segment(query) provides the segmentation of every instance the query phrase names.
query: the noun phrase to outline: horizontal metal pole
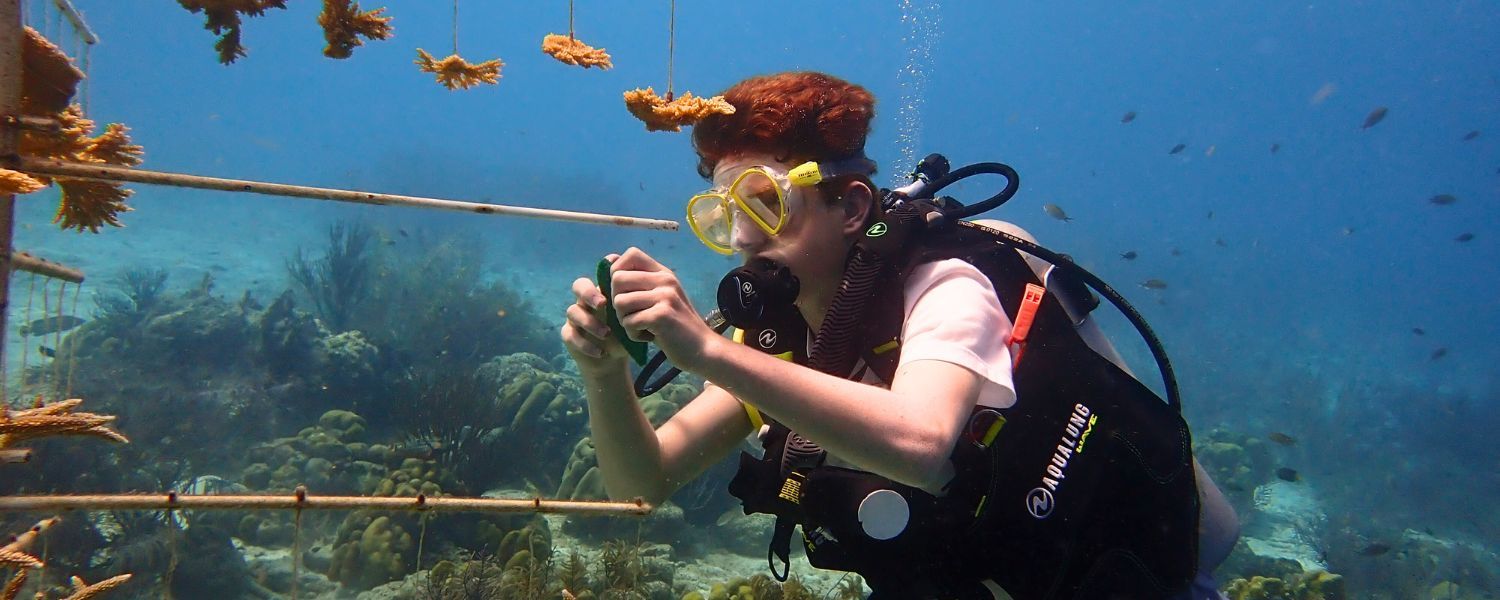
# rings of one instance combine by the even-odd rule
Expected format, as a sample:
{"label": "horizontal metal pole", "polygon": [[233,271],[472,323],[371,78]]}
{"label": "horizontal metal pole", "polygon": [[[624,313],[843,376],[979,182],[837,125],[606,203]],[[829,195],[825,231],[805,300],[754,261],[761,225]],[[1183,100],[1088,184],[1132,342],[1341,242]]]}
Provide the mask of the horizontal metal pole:
{"label": "horizontal metal pole", "polygon": [[511,499],[460,497],[396,497],[330,496],[296,493],[281,495],[188,495],[169,493],[161,494],[37,495],[0,496],[0,511],[117,510],[343,510],[366,509],[397,511],[524,513],[545,513],[605,516],[646,516],[655,508],[641,500],[633,502],[612,502],[533,499]]}
{"label": "horizontal metal pole", "polygon": [[85,278],[85,274],[76,269],[38,257],[26,252],[14,252],[11,256],[11,265],[14,270],[25,271],[78,284],[82,283]]}
{"label": "horizontal metal pole", "polygon": [[56,133],[61,131],[61,123],[55,119],[28,115],[6,115],[0,118],[0,123],[10,126],[31,130],[50,133]]}
{"label": "horizontal metal pole", "polygon": [[674,231],[680,229],[677,221],[500,205],[420,197],[210,177],[136,169],[106,165],[70,162],[12,155],[0,158],[0,166],[25,173],[109,182],[131,182],[236,192],[249,192],[262,194],[378,205],[394,205],[498,215],[525,217],[584,223]]}

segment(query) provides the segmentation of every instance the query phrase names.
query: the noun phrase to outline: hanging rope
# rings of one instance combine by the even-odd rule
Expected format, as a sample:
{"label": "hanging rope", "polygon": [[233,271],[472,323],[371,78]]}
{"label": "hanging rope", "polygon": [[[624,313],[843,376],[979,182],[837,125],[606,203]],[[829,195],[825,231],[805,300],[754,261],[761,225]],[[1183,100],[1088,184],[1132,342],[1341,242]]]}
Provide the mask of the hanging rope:
{"label": "hanging rope", "polygon": [[569,0],[569,40],[574,39],[574,0]]}
{"label": "hanging rope", "polygon": [[65,314],[64,310],[66,299],[67,282],[62,280],[59,290],[59,295],[56,314],[48,316],[54,319],[57,326],[57,331],[53,332],[52,355],[52,365],[51,388],[56,399],[66,399],[57,396],[63,389],[61,383],[63,373],[61,369],[63,361],[57,359],[56,353],[62,346],[63,333],[62,326],[62,318]]}
{"label": "hanging rope", "polygon": [[458,0],[454,0],[453,7],[452,27],[453,47],[452,54],[457,55],[458,53]]}
{"label": "hanging rope", "polygon": [[20,395],[24,395],[26,391],[27,368],[29,359],[29,344],[30,332],[29,323],[32,319],[33,301],[35,295],[34,291],[37,275],[32,274],[28,287],[28,299],[26,312],[24,317],[27,323],[22,334],[23,340],[21,350],[22,361],[20,366],[21,374],[18,390]]}
{"label": "hanging rope", "polygon": [[[77,344],[74,348],[70,348],[68,354],[68,361],[66,382],[64,394],[60,397],[65,399],[71,397],[71,389],[76,368],[77,356]],[[72,314],[77,314],[78,303],[81,295],[81,284],[75,287],[73,303],[71,310]]]}
{"label": "hanging rope", "polygon": [[667,89],[665,97],[667,102],[671,102],[674,98],[673,89],[673,67],[675,47],[675,0],[671,0],[669,18],[669,53],[667,83]]}

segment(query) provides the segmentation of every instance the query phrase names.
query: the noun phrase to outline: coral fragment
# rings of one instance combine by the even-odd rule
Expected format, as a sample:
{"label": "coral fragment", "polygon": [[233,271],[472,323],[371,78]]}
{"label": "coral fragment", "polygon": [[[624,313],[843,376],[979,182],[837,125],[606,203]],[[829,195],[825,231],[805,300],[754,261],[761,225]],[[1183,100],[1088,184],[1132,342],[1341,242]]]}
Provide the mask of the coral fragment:
{"label": "coral fragment", "polygon": [[348,58],[354,48],[363,44],[359,37],[363,37],[370,40],[384,40],[390,37],[392,28],[389,24],[393,17],[381,15],[387,9],[381,8],[368,11],[361,11],[358,3],[351,0],[324,0],[324,8],[318,19],[319,23],[323,28],[327,45],[324,50],[325,56],[338,59]]}
{"label": "coral fragment", "polygon": [[681,126],[694,124],[712,114],[733,114],[736,109],[721,96],[709,98],[697,97],[688,92],[670,100],[657,96],[651,87],[624,92],[625,103],[630,112],[645,123],[648,131],[680,131]]}
{"label": "coral fragment", "polygon": [[240,44],[242,20],[240,16],[253,17],[261,16],[271,8],[286,9],[285,0],[177,0],[181,6],[193,13],[203,12],[206,17],[205,28],[221,36],[215,47],[219,54],[219,61],[226,66],[246,54],[245,48]]}
{"label": "coral fragment", "polygon": [[586,68],[597,67],[607,70],[612,68],[611,56],[602,48],[593,48],[569,35],[551,34],[544,37],[542,45],[542,51],[564,63]]}
{"label": "coral fragment", "polygon": [[438,61],[431,55],[419,48],[416,63],[422,71],[435,74],[438,82],[451,90],[462,88],[466,89],[481,83],[497,84],[500,77],[499,70],[505,65],[500,59],[494,59],[476,64],[469,63],[455,53]]}
{"label": "coral fragment", "polygon": [[50,114],[64,110],[75,93],[77,85],[84,75],[62,50],[34,29],[26,26],[22,49],[23,70],[22,75],[22,103],[21,112],[25,114]]}

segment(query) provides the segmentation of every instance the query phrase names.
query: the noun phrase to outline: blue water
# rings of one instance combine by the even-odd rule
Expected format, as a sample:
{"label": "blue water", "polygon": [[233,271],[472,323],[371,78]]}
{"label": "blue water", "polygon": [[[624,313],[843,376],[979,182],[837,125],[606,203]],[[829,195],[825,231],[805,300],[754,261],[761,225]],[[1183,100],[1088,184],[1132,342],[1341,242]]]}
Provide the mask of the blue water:
{"label": "blue water", "polygon": [[[1015,222],[1116,285],[1150,320],[1173,357],[1191,424],[1200,437],[1217,428],[1259,437],[1280,430],[1302,441],[1277,457],[1323,489],[1332,512],[1366,514],[1383,525],[1497,540],[1500,516],[1463,513],[1458,506],[1500,494],[1500,455],[1486,433],[1500,423],[1500,343],[1500,70],[1500,6],[1490,2],[1112,2],[766,2],[681,2],[677,7],[674,89],[708,96],[748,76],[787,70],[822,70],[867,87],[880,99],[868,153],[881,164],[880,184],[904,183],[905,157],[941,151],[956,164],[1000,160],[1020,171],[1021,192],[992,216]],[[452,50],[452,4],[428,0],[387,2],[396,36],[359,47],[347,61],[323,58],[317,2],[298,1],[243,24],[248,57],[219,65],[202,18],[170,2],[74,0],[103,41],[90,54],[89,112],[98,122],[124,122],[147,152],[144,169],[679,220],[685,199],[703,187],[687,133],[649,133],[623,109],[622,90],[667,84],[668,2],[578,2],[578,38],[611,51],[616,67],[606,72],[564,66],[538,51],[543,34],[567,32],[565,2],[461,2],[457,50],[469,60],[504,59],[500,85],[450,92],[411,64],[418,46],[441,58]],[[213,244],[246,268],[274,274],[297,244],[314,245],[334,218],[359,218],[396,228],[480,231],[499,272],[516,265],[545,319],[559,318],[571,279],[589,274],[597,257],[638,244],[685,276],[702,311],[712,305],[711,285],[730,264],[700,247],[689,231],[655,232],[134,185],[127,230],[103,231],[151,249],[142,257],[192,273],[203,266],[192,239]],[[130,251],[105,240],[49,230],[50,202],[23,201],[18,244],[116,272],[130,265],[99,256]],[[1149,356],[1111,321],[1135,367],[1150,374]],[[230,283],[270,294],[284,282],[230,275]],[[960,200],[978,200],[991,181],[959,187]],[[1042,212],[1042,203],[1059,204],[1074,220],[1065,224]],[[1390,109],[1383,122],[1362,130],[1365,115],[1380,105]],[[1170,284],[1158,292],[1137,285],[1152,277]],[[1447,207],[1427,202],[1438,193],[1459,198]],[[152,245],[166,231],[184,241]]]}

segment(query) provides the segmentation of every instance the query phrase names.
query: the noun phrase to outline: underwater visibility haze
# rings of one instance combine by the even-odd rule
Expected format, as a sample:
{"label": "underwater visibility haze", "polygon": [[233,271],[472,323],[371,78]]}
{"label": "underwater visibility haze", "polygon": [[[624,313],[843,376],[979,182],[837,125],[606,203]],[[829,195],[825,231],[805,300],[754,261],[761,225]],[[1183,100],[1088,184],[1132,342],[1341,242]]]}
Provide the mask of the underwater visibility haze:
{"label": "underwater visibility haze", "polygon": [[[675,222],[656,228],[132,183],[118,226],[59,228],[59,184],[15,197],[14,248],[85,273],[82,285],[20,271],[12,275],[3,353],[8,420],[82,414],[69,437],[0,437],[0,450],[24,439],[28,461],[0,468],[2,496],[143,493],[358,496],[604,499],[580,376],[558,339],[575,278],[593,277],[599,258],[637,246],[677,273],[701,314],[715,307],[715,285],[738,262],[707,250],[682,219],[688,198],[710,186],[698,175],[690,131],[649,131],[621,95],[650,85],[661,98],[713,97],[745,77],[788,71],[821,71],[868,88],[878,100],[867,154],[878,163],[877,185],[903,186],[919,158],[941,152],[956,166],[1001,161],[1019,172],[1019,193],[985,217],[1010,221],[1111,284],[1149,321],[1172,361],[1196,455],[1239,514],[1242,537],[1215,577],[1228,598],[1495,598],[1500,579],[1500,452],[1492,438],[1500,418],[1500,86],[1500,5],[1492,2],[996,2],[929,0],[870,2],[308,1],[0,0],[18,6],[24,22],[70,57],[84,76],[73,98],[100,136],[119,122],[151,171]],[[859,578],[815,570],[795,556],[789,583],[773,582],[765,566],[772,520],[744,514],[725,488],[737,465],[731,456],[647,516],[357,510],[8,510],[0,514],[7,534],[45,523],[25,591],[66,598],[71,578],[115,582],[102,598],[860,598]],[[1106,303],[1101,320],[1142,382],[1162,393],[1154,359],[1133,328]],[[607,53],[612,63],[584,68],[538,50],[545,35],[570,33]],[[651,423],[661,424],[702,388],[690,374],[640,402]],[[974,203],[999,191],[1003,178],[979,176],[942,192]],[[110,164],[105,147],[48,156]],[[63,6],[71,5],[99,42],[89,45]]]}

